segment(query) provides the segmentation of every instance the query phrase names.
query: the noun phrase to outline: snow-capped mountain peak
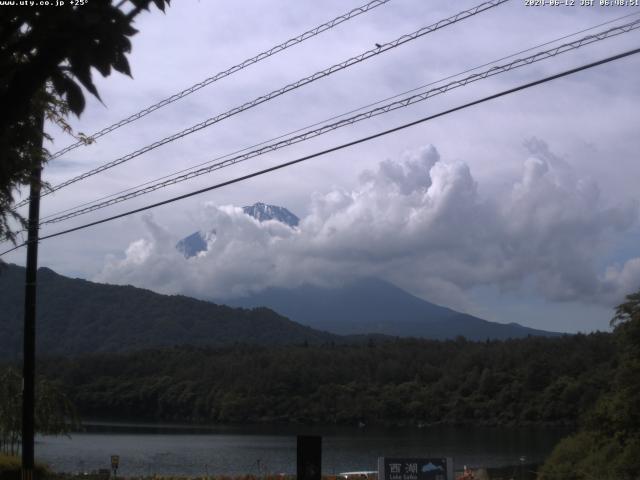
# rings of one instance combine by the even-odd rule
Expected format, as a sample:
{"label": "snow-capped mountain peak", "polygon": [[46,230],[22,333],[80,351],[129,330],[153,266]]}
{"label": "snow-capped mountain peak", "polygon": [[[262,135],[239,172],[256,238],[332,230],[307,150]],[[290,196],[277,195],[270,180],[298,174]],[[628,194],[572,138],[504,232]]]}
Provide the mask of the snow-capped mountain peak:
{"label": "snow-capped mountain peak", "polygon": [[[250,206],[243,207],[243,212],[261,222],[273,220],[280,222],[292,228],[298,227],[299,222],[299,218],[287,209],[283,207],[258,202]],[[198,231],[180,240],[176,245],[176,249],[183,254],[187,259],[196,256],[201,252],[206,251],[208,247],[208,242],[207,240],[209,236],[206,232]]]}
{"label": "snow-capped mountain peak", "polygon": [[299,223],[299,218],[287,209],[283,207],[266,204],[259,202],[252,205],[243,207],[243,212],[261,222],[271,220],[276,220],[291,227],[296,227]]}

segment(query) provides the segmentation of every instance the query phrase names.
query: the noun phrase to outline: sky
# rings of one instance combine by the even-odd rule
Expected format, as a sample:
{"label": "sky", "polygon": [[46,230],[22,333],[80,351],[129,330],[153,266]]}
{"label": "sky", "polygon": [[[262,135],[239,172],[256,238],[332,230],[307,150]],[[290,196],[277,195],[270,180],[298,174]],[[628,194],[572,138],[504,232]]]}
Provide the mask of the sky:
{"label": "sky", "polygon": [[[614,306],[640,287],[639,156],[640,54],[479,105],[284,169],[142,213],[41,242],[39,264],[69,276],[209,299],[234,298],[272,286],[337,285],[362,277],[381,277],[426,300],[494,321],[567,332],[607,330]],[[640,7],[622,6],[527,6],[524,0],[514,0],[395,48],[140,156],[124,164],[42,198],[42,217],[207,161],[425,85],[439,86],[468,75],[458,73],[488,63],[475,73],[512,60],[494,61],[569,35],[575,35],[512,57],[516,59],[640,18]],[[130,62],[134,77],[94,75],[102,102],[87,95],[87,108],[80,118],[70,118],[74,131],[90,134],[237,63],[365,3],[356,1],[247,0],[243,2],[174,1],[164,15],[154,8],[138,17]],[[127,126],[52,161],[45,167],[44,178],[53,185],[352,57],[481,3],[464,0],[391,0],[384,5],[202,89]],[[519,69],[482,80],[413,105],[72,220],[42,227],[43,236],[241,176],[422,118],[506,89],[640,46],[639,29]],[[297,230],[272,222],[258,223],[242,213],[241,207],[258,201],[285,207],[302,219]],[[174,247],[180,239],[196,231],[213,232],[207,254],[186,260]],[[54,140],[46,147],[54,152],[74,141],[53,125],[46,126]],[[4,261],[25,265],[25,250],[3,256]],[[628,17],[582,33],[575,33],[624,16]]]}

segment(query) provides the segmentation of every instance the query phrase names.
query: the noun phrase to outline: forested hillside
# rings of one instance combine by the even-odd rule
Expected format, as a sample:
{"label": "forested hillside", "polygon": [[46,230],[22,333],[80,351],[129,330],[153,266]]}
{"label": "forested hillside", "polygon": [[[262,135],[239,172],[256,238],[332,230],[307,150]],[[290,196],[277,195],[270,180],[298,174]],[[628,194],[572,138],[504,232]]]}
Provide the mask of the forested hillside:
{"label": "forested hillside", "polygon": [[490,342],[402,340],[356,345],[340,345],[272,347],[240,346],[222,349],[192,348],[159,349],[125,354],[98,354],[76,358],[41,361],[39,372],[61,381],[83,416],[95,418],[209,422],[213,423],[284,422],[347,424],[425,425],[434,423],[495,425],[546,424],[573,424],[608,386],[617,357],[611,335],[601,333],[553,338],[536,338]]}
{"label": "forested hillside", "polygon": [[[162,295],[137,287],[103,284],[66,277],[46,268],[40,268],[38,277],[37,334],[37,349],[40,354],[73,355],[92,352],[120,352],[178,345],[227,346],[236,343],[263,345],[282,345],[302,343],[359,343],[369,335],[378,336],[382,335],[439,339],[452,339],[459,335],[475,340],[521,338],[529,335],[560,335],[511,324],[490,322],[435,305],[413,296],[390,284],[371,279],[338,289],[306,288],[278,291],[273,305],[267,301],[272,293],[252,297],[257,303],[235,303],[236,308],[179,295]],[[18,358],[21,352],[25,271],[21,266],[0,264],[0,359]]]}
{"label": "forested hillside", "polygon": [[[37,338],[37,350],[39,354],[71,355],[96,351],[115,352],[163,346],[186,345],[199,345],[218,346],[239,343],[267,344],[318,343],[339,340],[337,336],[314,330],[291,321],[266,308],[246,309],[228,307],[177,295],[163,295],[130,286],[105,285],[59,275],[49,269],[41,268],[38,273]],[[21,353],[25,269],[14,265],[0,265],[0,358],[17,358]]]}
{"label": "forested hillside", "polygon": [[612,335],[616,350],[616,368],[612,373],[609,387],[600,397],[594,406],[581,415],[579,428],[577,432],[561,441],[556,447],[543,466],[540,472],[539,480],[553,480],[557,479],[570,480],[637,480],[640,476],[640,291],[627,296],[627,301],[617,307],[615,316],[611,323],[616,326]]}

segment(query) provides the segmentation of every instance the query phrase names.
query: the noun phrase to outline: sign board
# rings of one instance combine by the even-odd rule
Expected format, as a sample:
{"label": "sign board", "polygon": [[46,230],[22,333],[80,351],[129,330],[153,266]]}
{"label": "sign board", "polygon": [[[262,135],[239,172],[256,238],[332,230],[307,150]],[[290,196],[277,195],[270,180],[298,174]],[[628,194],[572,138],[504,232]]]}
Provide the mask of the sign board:
{"label": "sign board", "polygon": [[451,458],[396,458],[380,457],[378,460],[378,480],[454,480],[453,467],[453,462]]}
{"label": "sign board", "polygon": [[119,456],[117,455],[111,455],[111,467],[114,471],[118,469],[119,463]]}

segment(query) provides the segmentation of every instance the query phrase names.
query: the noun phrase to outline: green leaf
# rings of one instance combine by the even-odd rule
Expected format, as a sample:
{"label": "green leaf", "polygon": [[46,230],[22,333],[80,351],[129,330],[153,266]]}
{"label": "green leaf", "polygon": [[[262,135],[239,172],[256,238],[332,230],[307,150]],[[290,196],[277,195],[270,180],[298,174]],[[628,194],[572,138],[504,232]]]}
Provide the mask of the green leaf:
{"label": "green leaf", "polygon": [[85,100],[81,88],[71,79],[65,76],[64,80],[64,84],[66,93],[66,99],[70,108],[72,112],[78,116],[81,114],[85,107]]}
{"label": "green leaf", "polygon": [[165,1],[163,0],[153,0],[158,9],[159,9],[164,12],[165,8]]}
{"label": "green leaf", "polygon": [[71,59],[71,71],[73,74],[87,90],[100,100],[101,100],[97,89],[93,83],[89,64],[79,59]]}
{"label": "green leaf", "polygon": [[117,71],[126,75],[131,76],[130,66],[126,57],[124,54],[117,54],[113,62],[113,68]]}
{"label": "green leaf", "polygon": [[66,91],[65,84],[65,79],[64,74],[61,74],[60,71],[55,71],[51,76],[51,81],[53,85],[54,88],[59,95],[61,95]]}

